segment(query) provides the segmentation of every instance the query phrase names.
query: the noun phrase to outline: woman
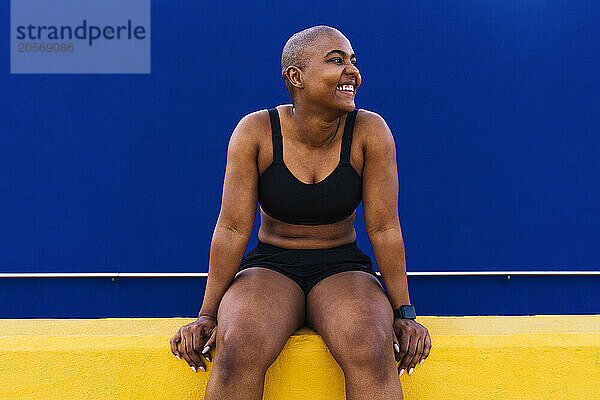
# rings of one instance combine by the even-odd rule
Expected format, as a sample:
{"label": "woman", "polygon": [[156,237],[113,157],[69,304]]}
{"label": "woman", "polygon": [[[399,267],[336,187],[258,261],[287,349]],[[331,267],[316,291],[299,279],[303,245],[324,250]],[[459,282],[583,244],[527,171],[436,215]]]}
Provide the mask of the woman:
{"label": "woman", "polygon": [[[197,320],[180,328],[171,340],[171,350],[178,358],[183,357],[194,371],[206,369],[200,355],[210,361],[209,349],[215,347],[214,362],[204,399],[262,399],[265,374],[293,333],[305,323],[320,334],[345,375],[346,392],[348,399],[400,399],[403,393],[397,373],[408,369],[409,373],[430,354],[431,343],[428,331],[411,316],[401,314],[411,310],[407,284],[403,242],[397,210],[398,183],[394,139],[385,121],[376,113],[355,109],[354,97],[361,80],[351,44],[337,29],[318,25],[293,35],[284,46],[282,57],[282,75],[293,103],[252,113],[242,118],[232,135],[229,143],[221,209],[211,243],[208,280],[202,307]],[[354,226],[355,209],[362,199],[365,225],[387,292],[383,288],[368,256],[357,247]],[[258,201],[260,205],[261,223],[257,246],[242,259],[252,231]]]}

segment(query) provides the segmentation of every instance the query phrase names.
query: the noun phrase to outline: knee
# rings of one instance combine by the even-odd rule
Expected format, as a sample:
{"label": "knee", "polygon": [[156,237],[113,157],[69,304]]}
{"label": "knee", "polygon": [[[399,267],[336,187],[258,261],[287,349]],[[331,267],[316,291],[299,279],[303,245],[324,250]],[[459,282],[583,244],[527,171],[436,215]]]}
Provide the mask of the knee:
{"label": "knee", "polygon": [[336,342],[341,344],[342,348],[337,351],[339,365],[345,373],[352,373],[356,371],[362,375],[366,374],[370,375],[376,380],[386,381],[387,375],[387,366],[394,360],[393,339],[393,328],[385,329],[372,324],[368,324],[363,326],[357,326],[350,328],[340,330],[340,334]]}
{"label": "knee", "polygon": [[266,371],[272,362],[266,355],[270,352],[264,347],[269,345],[268,335],[259,329],[254,331],[249,327],[228,327],[221,334],[217,333],[217,342],[216,351],[214,359],[214,367],[218,368],[223,379],[235,379],[242,373],[250,373],[253,371]]}

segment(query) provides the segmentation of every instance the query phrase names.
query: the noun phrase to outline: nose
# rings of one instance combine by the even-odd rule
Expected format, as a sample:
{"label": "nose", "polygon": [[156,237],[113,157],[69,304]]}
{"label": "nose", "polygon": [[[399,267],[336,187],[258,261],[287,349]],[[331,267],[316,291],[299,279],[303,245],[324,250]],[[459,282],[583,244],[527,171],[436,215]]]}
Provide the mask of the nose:
{"label": "nose", "polygon": [[360,73],[358,69],[355,65],[351,64],[345,69],[345,74],[354,76],[354,78],[357,84],[360,82]]}
{"label": "nose", "polygon": [[347,67],[345,72],[348,74],[350,74],[359,75],[359,71],[357,67],[357,66],[353,65],[355,64],[350,63],[348,67]]}

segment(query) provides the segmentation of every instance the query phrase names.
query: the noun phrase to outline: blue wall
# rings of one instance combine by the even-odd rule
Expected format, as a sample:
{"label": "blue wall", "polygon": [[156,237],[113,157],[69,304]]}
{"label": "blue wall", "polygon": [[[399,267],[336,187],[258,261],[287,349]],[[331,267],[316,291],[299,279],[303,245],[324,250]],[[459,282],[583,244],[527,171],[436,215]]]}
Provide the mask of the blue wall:
{"label": "blue wall", "polygon": [[[429,1],[389,2],[385,7],[358,1],[298,5],[278,2],[191,2],[179,1],[152,1],[152,73],[148,75],[10,75],[10,59],[3,57],[0,66],[0,272],[207,272],[210,241],[220,206],[228,138],[239,119],[249,112],[290,102],[280,76],[279,62],[282,46],[290,35],[313,24],[337,26],[350,39],[364,80],[356,99],[357,106],[380,113],[395,135],[400,186],[399,207],[409,271],[502,270],[600,270],[600,112],[600,31],[597,27],[600,3],[593,1]],[[82,316],[64,296],[70,286],[89,293],[99,283],[76,279],[48,285],[14,278],[0,280],[0,316]],[[156,293],[132,284],[130,292],[107,290],[106,304],[129,304],[114,308],[82,295],[77,302],[95,316],[143,315],[147,302],[130,300]],[[457,315],[479,311],[446,302],[452,288],[440,283],[428,284],[417,278],[410,294],[420,314]],[[531,290],[509,292],[489,290],[480,309],[495,315],[506,311],[506,301],[513,305],[509,312],[568,313],[552,306],[541,309],[532,306],[550,292],[536,292],[534,281]],[[595,285],[588,298],[563,293],[566,312],[600,312],[588,304],[600,304],[598,278],[580,278],[582,285]],[[178,301],[182,286],[169,283],[171,315],[194,315],[202,304],[203,280],[182,285],[194,285],[196,304],[183,306]],[[9,4],[5,1],[0,10],[0,26],[5,27],[0,43],[0,54],[9,54]],[[359,208],[356,223],[359,247],[372,256]],[[477,278],[455,278],[484,290],[488,281]],[[32,290],[46,300],[43,304],[21,295]],[[249,249],[256,242],[258,215]],[[558,292],[563,278],[551,278]],[[579,284],[566,284],[575,295]]]}

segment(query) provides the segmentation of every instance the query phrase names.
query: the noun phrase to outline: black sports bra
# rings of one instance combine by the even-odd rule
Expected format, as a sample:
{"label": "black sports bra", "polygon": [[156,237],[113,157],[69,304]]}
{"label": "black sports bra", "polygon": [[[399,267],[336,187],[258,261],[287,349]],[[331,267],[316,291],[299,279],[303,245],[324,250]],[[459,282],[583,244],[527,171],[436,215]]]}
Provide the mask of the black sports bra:
{"label": "black sports bra", "polygon": [[343,220],[351,215],[359,204],[362,198],[362,179],[355,170],[350,163],[350,153],[353,130],[357,109],[347,114],[343,136],[339,163],[335,170],[322,181],[312,184],[307,184],[299,180],[288,170],[283,161],[283,151],[281,129],[278,112],[276,108],[268,110],[271,124],[273,151],[273,161],[265,171],[258,178],[259,202],[264,212],[273,218],[287,223],[305,225],[318,225],[335,223]]}

